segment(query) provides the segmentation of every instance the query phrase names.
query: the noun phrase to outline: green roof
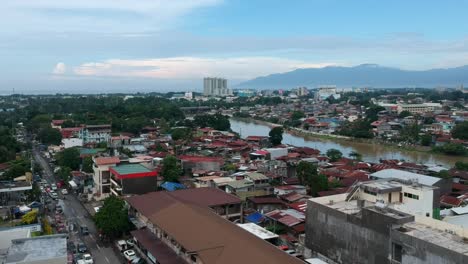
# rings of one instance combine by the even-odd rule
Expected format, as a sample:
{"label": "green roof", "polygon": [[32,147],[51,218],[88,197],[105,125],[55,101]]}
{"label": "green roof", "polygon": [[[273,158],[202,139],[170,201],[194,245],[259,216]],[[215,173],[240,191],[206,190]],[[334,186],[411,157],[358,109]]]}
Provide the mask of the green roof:
{"label": "green roof", "polygon": [[84,149],[80,149],[80,155],[94,155],[100,152],[102,152],[106,150],[104,149],[98,148],[94,149],[86,148],[82,148]]}
{"label": "green roof", "polygon": [[141,164],[124,164],[126,165],[122,165],[111,167],[114,170],[119,174],[121,175],[125,175],[137,173],[140,173],[153,172]]}

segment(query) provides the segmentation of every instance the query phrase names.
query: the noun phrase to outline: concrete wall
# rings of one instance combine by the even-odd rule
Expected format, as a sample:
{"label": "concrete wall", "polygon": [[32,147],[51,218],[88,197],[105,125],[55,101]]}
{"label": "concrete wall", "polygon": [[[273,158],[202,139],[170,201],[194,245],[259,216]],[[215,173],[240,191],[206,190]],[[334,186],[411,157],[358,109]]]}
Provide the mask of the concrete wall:
{"label": "concrete wall", "polygon": [[142,177],[140,178],[136,178],[124,179],[120,182],[122,182],[122,193],[123,195],[132,194],[144,194],[150,192],[156,191],[157,189],[157,177]]}

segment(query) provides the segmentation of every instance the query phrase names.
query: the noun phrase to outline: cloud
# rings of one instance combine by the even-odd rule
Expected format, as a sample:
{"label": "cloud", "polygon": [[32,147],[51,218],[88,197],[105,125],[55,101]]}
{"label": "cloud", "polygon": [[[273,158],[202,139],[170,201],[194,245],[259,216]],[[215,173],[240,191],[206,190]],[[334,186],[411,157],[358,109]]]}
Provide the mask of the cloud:
{"label": "cloud", "polygon": [[57,63],[52,72],[53,74],[58,75],[62,75],[66,73],[66,65],[62,62],[58,62],[60,63]]}
{"label": "cloud", "polygon": [[300,68],[306,68],[321,67],[338,64],[333,62],[321,63],[315,63],[303,61],[272,57],[248,57],[226,58],[183,57],[173,57],[171,58],[133,60],[112,59],[101,62],[94,62],[84,63],[74,68],[74,74],[82,76],[129,77],[142,78],[167,79],[199,79],[208,76],[222,76],[231,79],[248,79],[269,74],[289,71]]}
{"label": "cloud", "polygon": [[0,32],[26,31],[31,32],[78,32],[127,33],[131,34],[149,31],[158,31],[164,28],[170,28],[180,18],[196,9],[218,5],[222,0],[138,0],[81,0],[77,1],[71,0],[67,1],[59,0],[19,0],[2,2],[2,9],[0,13],[0,23],[6,23],[11,27],[1,27]]}

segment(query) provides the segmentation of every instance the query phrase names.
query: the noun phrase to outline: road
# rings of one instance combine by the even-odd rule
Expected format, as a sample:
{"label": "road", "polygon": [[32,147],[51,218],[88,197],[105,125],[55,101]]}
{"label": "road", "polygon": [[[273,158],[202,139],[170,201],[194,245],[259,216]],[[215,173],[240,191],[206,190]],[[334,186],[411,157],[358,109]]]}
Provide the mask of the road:
{"label": "road", "polygon": [[[62,205],[65,217],[69,226],[72,222],[74,225],[74,230],[69,232],[69,239],[74,242],[83,241],[94,259],[94,263],[99,264],[110,264],[121,263],[120,259],[119,259],[111,246],[106,246],[97,240],[98,237],[96,228],[92,220],[90,215],[75,195],[69,194],[64,196],[58,191],[60,199],[58,200],[58,204]],[[43,170],[43,178],[47,180],[50,183],[55,183],[56,181],[53,173],[47,160],[41,156],[40,152],[36,149],[33,149],[34,158],[38,164],[39,163]],[[86,226],[89,230],[89,235],[82,235],[78,232],[79,226]]]}

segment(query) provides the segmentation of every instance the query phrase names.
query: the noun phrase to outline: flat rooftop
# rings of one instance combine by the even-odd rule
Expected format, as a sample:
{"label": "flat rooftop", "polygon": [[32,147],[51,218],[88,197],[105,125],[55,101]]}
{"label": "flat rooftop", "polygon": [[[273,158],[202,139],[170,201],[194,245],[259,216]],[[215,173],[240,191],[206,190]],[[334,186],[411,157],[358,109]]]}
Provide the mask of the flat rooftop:
{"label": "flat rooftop", "polygon": [[244,224],[237,224],[238,226],[247,231],[264,240],[276,238],[280,237],[278,235],[256,224],[252,223],[246,223]]}
{"label": "flat rooftop", "polygon": [[20,239],[12,240],[12,244],[8,252],[7,258],[5,263],[22,263],[43,262],[54,259],[63,258],[65,262],[67,257],[66,239],[66,235],[52,235],[32,238]]}
{"label": "flat rooftop", "polygon": [[406,183],[401,180],[397,179],[380,179],[382,180],[369,181],[361,183],[361,186],[363,186],[378,193],[383,193],[390,192],[401,191],[403,185],[407,188],[409,188],[417,190],[433,190],[438,188],[436,187],[430,186],[417,183],[412,184]]}
{"label": "flat rooftop", "polygon": [[419,239],[426,241],[462,254],[468,255],[468,242],[461,237],[429,226],[416,221],[404,224],[403,227],[407,230],[406,232],[399,230],[401,232]]}

